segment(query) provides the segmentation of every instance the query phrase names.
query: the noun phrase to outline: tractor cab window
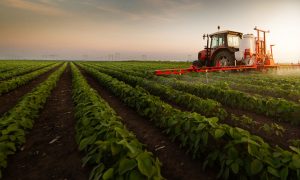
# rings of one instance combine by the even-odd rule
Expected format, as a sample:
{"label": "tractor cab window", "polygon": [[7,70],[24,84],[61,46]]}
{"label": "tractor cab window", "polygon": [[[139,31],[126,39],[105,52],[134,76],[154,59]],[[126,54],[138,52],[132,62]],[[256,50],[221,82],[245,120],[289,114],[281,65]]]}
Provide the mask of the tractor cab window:
{"label": "tractor cab window", "polygon": [[235,35],[230,35],[229,33],[227,38],[228,42],[228,46],[230,47],[239,48],[239,43],[240,37]]}
{"label": "tractor cab window", "polygon": [[220,46],[224,46],[225,42],[224,40],[224,36],[222,35],[216,35],[212,37],[211,47],[214,48],[216,48]]}

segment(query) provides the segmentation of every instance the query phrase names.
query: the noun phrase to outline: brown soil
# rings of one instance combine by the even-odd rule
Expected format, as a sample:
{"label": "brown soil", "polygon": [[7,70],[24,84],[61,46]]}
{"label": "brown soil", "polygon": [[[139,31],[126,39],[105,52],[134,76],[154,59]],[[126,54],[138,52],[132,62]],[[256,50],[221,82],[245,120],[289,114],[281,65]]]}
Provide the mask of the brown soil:
{"label": "brown soil", "polygon": [[71,91],[72,89],[70,67],[68,66],[51,95],[48,99],[45,106],[40,115],[39,119],[36,120],[33,128],[26,137],[26,142],[19,152],[9,158],[7,169],[4,172],[4,179],[26,179],[30,180],[35,179],[73,179],[88,179],[88,172],[87,168],[82,168],[81,163],[81,156],[78,150],[78,146],[75,141],[75,127],[74,110],[72,100]]}
{"label": "brown soil", "polygon": [[0,116],[2,115],[14,106],[20,99],[23,96],[29,92],[34,88],[40,83],[47,79],[49,75],[60,67],[61,66],[57,66],[47,72],[39,76],[35,79],[22,86],[19,87],[11,91],[0,96]]}
{"label": "brown soil", "polygon": [[179,143],[175,142],[171,142],[166,135],[162,133],[162,130],[154,126],[154,123],[138,115],[136,111],[123,104],[120,100],[107,90],[100,86],[96,80],[83,71],[82,72],[87,79],[92,88],[96,89],[100,95],[117,113],[123,120],[123,122],[130,131],[134,132],[137,137],[142,143],[146,144],[147,149],[152,152],[153,152],[155,156],[159,158],[163,165],[162,170],[162,174],[165,178],[170,179],[184,179],[188,180],[197,179],[203,179],[207,180],[212,179],[216,179],[216,173],[208,169],[204,172],[202,170],[202,164],[197,160],[193,160],[190,156],[186,154],[184,150],[179,148]]}

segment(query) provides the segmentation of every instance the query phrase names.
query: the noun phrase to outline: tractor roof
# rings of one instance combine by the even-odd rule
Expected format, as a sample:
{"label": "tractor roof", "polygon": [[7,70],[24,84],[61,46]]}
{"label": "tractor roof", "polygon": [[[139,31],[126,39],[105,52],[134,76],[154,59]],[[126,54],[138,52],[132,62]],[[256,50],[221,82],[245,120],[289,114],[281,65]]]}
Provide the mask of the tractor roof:
{"label": "tractor roof", "polygon": [[214,35],[221,34],[226,34],[239,35],[241,38],[243,34],[243,33],[235,31],[227,30],[223,30],[225,31],[220,31],[210,34],[210,37]]}

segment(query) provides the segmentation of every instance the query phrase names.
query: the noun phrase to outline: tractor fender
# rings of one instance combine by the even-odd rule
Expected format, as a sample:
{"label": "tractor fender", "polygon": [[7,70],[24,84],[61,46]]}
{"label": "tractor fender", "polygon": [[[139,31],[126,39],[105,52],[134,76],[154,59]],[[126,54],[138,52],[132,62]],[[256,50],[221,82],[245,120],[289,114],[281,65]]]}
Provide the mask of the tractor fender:
{"label": "tractor fender", "polygon": [[[207,49],[205,49],[198,52],[198,60],[201,61],[205,61],[206,59]],[[209,51],[210,51],[210,50],[209,49]]]}

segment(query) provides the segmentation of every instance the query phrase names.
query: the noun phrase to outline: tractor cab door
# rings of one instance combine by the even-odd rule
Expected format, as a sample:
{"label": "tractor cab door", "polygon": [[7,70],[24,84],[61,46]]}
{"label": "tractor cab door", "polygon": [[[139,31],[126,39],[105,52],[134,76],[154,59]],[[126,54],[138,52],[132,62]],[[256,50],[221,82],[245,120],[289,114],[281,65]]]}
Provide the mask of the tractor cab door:
{"label": "tractor cab door", "polygon": [[211,38],[211,48],[214,50],[220,47],[225,47],[225,34],[215,34],[217,35],[212,35]]}

